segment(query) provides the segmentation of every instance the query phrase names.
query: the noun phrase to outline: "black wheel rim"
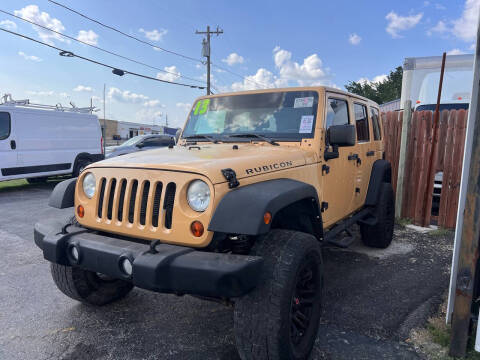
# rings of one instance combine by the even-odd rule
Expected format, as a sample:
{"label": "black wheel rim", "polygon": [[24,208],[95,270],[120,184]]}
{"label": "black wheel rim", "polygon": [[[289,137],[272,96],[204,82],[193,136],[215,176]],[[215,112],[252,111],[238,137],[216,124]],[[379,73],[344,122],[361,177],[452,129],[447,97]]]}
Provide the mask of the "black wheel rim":
{"label": "black wheel rim", "polygon": [[320,300],[321,294],[321,284],[319,264],[314,256],[309,256],[302,264],[297,274],[295,287],[291,301],[290,320],[290,337],[294,350],[302,351],[303,348],[308,347],[309,340],[316,334],[316,328],[321,304]]}

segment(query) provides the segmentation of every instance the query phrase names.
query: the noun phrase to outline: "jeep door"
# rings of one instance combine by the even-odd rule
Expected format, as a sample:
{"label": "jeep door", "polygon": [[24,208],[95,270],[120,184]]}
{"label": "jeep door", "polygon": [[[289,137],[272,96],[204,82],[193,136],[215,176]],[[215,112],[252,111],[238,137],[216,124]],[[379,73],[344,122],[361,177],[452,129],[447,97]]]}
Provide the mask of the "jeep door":
{"label": "jeep door", "polygon": [[13,132],[13,126],[11,116],[9,112],[4,111],[0,111],[0,181],[8,179],[14,176],[8,176],[8,169],[13,168],[17,166],[17,158],[16,143],[14,139]]}
{"label": "jeep door", "polygon": [[[353,206],[356,168],[355,162],[348,160],[355,147],[338,147],[338,158],[330,159],[324,163],[328,168],[328,174],[325,168],[319,170],[322,171],[323,187],[322,201],[328,204],[328,208],[324,209],[322,215],[322,219],[326,227],[349,215]],[[348,97],[342,94],[332,93],[327,93],[324,125],[327,131],[330,126],[351,124],[351,112]],[[326,137],[326,146],[331,149]]]}
{"label": "jeep door", "polygon": [[373,164],[373,160],[375,156],[375,147],[372,141],[370,132],[371,128],[367,110],[367,104],[364,102],[353,98],[353,112],[355,121],[357,141],[355,152],[356,159],[354,160],[356,169],[355,178],[355,197],[352,211],[362,207],[365,201],[371,171]]}

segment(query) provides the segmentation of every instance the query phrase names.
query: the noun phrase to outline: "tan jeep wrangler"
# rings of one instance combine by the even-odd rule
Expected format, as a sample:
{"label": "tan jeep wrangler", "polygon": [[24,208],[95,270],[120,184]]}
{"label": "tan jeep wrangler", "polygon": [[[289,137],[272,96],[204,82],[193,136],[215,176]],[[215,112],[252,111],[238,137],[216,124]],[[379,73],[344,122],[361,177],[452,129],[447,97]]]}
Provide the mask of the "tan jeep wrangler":
{"label": "tan jeep wrangler", "polygon": [[354,240],[348,229],[355,223],[359,224],[363,242],[369,246],[384,248],[392,241],[394,221],[394,202],[389,163],[383,159],[382,128],[377,104],[361,97],[332,88],[313,87],[252,91],[203,97],[194,104],[176,146],[130,154],[95,163],[87,167],[78,177],[58,184],[51,195],[50,205],[59,208],[74,207],[75,218],[68,221],[57,219],[46,220],[35,225],[35,241],[51,265],[53,279],[60,290],[73,299],[96,305],[103,305],[126,296],[134,286],[162,293],[187,294],[233,304],[236,341],[241,359],[305,359],[310,352],[316,337],[321,313],[323,278],[321,247],[327,244],[346,247]]}

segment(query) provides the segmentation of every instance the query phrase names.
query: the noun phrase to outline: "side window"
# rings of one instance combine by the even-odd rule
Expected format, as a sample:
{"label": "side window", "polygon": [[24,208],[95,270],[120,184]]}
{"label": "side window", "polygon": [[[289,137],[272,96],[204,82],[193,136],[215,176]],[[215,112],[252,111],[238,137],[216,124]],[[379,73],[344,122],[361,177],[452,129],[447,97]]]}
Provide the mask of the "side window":
{"label": "side window", "polygon": [[10,134],[11,128],[11,123],[10,114],[7,112],[0,112],[0,140],[2,140],[8,138]]}
{"label": "side window", "polygon": [[143,143],[144,147],[155,147],[168,146],[168,143],[162,138],[149,138],[151,139],[146,139]]}
{"label": "side window", "polygon": [[355,103],[354,106],[355,120],[357,136],[357,142],[369,142],[369,129],[368,122],[367,109],[365,105]]}
{"label": "side window", "polygon": [[345,125],[349,123],[348,104],[346,100],[341,99],[329,98],[327,106],[326,125],[326,129],[333,125]]}
{"label": "side window", "polygon": [[371,107],[370,108],[372,123],[372,125],[374,140],[380,140],[382,139],[381,135],[380,120],[379,113],[378,109]]}

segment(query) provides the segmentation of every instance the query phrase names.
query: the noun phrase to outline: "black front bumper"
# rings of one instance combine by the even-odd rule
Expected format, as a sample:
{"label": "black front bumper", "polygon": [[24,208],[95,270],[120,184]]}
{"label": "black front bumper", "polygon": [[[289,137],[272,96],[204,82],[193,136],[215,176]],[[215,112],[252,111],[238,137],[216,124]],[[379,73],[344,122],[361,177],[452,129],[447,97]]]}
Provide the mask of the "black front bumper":
{"label": "black front bumper", "polygon": [[[156,253],[150,252],[150,246],[144,242],[129,241],[101,235],[96,232],[79,227],[69,226],[63,231],[66,222],[61,219],[53,219],[37,223],[34,230],[34,241],[43,250],[44,258],[50,262],[70,266],[77,266],[84,269],[108,275],[112,277],[130,281],[136,286],[153,291],[165,293],[188,294],[215,297],[237,297],[245,294],[251,290],[257,285],[263,261],[261,257],[242,255],[224,254],[199,251],[186,247],[164,244],[156,245]],[[127,275],[121,268],[120,262],[127,257],[133,264],[132,276]],[[77,263],[70,254],[73,246],[77,248],[79,255]]]}

